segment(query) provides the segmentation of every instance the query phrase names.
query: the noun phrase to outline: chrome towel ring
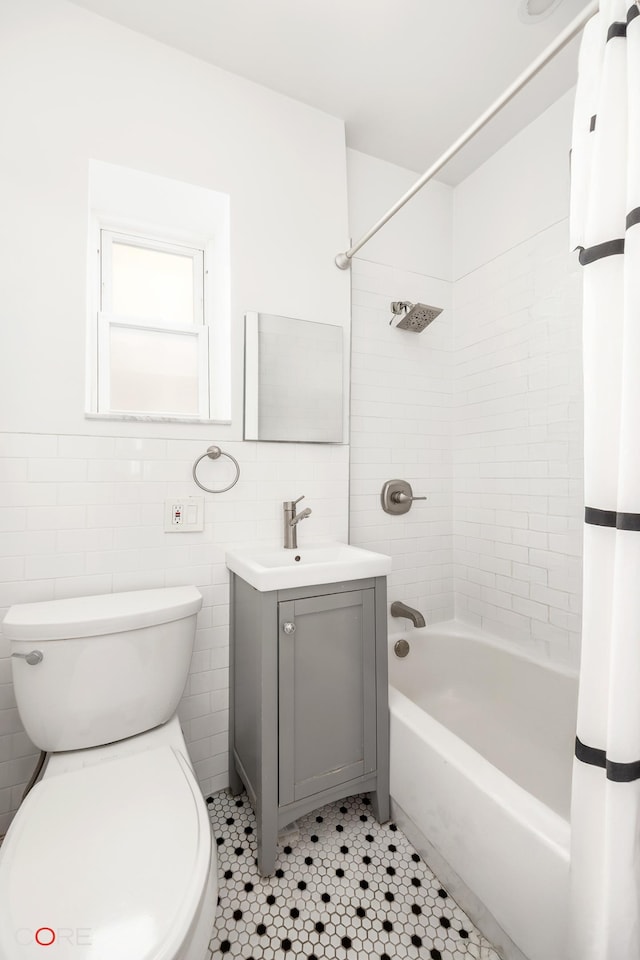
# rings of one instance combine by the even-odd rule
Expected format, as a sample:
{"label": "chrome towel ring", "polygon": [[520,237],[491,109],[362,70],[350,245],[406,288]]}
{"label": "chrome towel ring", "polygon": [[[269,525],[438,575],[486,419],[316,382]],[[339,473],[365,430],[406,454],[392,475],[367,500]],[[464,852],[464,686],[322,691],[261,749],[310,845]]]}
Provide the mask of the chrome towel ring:
{"label": "chrome towel ring", "polygon": [[[238,462],[232,455],[222,451],[220,447],[216,445],[208,447],[206,453],[199,457],[195,462],[193,466],[192,475],[195,482],[200,488],[206,492],[214,494],[225,492],[231,489],[237,483],[240,476],[240,468]],[[224,456],[231,460],[235,465],[236,469],[236,476],[230,484],[224,487],[215,490],[206,487],[198,480],[197,473],[198,464],[205,458],[209,458],[213,460],[220,458],[220,456]]]}

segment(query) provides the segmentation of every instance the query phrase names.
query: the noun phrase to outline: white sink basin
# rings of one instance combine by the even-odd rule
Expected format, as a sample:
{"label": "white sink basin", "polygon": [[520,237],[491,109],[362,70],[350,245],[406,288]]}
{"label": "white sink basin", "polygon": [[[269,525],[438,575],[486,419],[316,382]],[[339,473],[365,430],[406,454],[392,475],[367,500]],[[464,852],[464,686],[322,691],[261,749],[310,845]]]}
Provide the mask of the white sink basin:
{"label": "white sink basin", "polygon": [[282,547],[270,547],[264,544],[230,548],[226,553],[226,563],[227,567],[261,592],[387,575],[391,570],[391,557],[338,542],[330,542],[302,546],[296,549],[286,549]]}

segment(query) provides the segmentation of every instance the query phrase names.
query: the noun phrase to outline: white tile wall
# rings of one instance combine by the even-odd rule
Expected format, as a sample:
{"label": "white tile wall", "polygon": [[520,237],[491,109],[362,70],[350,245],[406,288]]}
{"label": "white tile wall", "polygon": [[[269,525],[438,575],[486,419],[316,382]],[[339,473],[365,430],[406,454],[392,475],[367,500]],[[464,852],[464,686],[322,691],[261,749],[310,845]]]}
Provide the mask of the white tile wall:
{"label": "white tile wall", "polygon": [[[582,477],[581,281],[575,256],[569,252],[566,220],[562,220],[484,263],[452,284],[357,258],[352,267],[351,542],[392,555],[388,602],[398,598],[420,609],[431,623],[454,615],[520,645],[536,656],[575,666],[579,662],[583,502]],[[450,307],[421,335],[396,331],[389,324],[391,299],[419,300]],[[415,494],[428,494],[427,504],[418,503],[402,518],[383,513],[378,499],[383,482],[397,476],[411,481]],[[389,630],[412,630],[405,620],[389,620]]]}
{"label": "white tile wall", "polygon": [[580,636],[582,520],[582,384],[579,268],[574,254],[570,253],[565,219],[501,254],[456,281],[454,293],[455,327],[454,534],[456,615],[557,661],[578,665]]}
{"label": "white tile wall", "polygon": [[[356,258],[352,265],[352,323],[350,536],[353,544],[392,555],[393,568],[388,580],[388,601],[401,600],[419,609],[430,622],[451,618],[454,609],[453,582],[451,417],[453,408],[451,283]],[[392,300],[420,301],[446,309],[421,335],[389,326]],[[406,515],[390,516],[381,509],[380,494],[384,482],[395,477],[410,481],[415,495],[427,495],[428,501],[415,503]],[[389,620],[389,631],[414,629],[407,620]]]}
{"label": "white tile wall", "polygon": [[[204,595],[189,678],[179,712],[198,778],[205,793],[223,787],[227,782],[228,630],[228,576],[223,557],[228,542],[281,539],[281,501],[304,495],[313,513],[300,530],[300,537],[347,540],[348,446],[241,442],[221,444],[241,465],[241,478],[237,485],[223,495],[205,495],[205,532],[166,535],[163,531],[163,498],[201,494],[191,479],[192,462],[207,448],[201,441],[165,440],[138,438],[3,434],[0,443],[0,619],[11,604],[75,596],[194,583]],[[21,727],[14,699],[7,642],[0,638],[0,835],[6,829],[34,765],[37,753]],[[199,477],[220,487],[231,478],[229,461],[200,464]]]}

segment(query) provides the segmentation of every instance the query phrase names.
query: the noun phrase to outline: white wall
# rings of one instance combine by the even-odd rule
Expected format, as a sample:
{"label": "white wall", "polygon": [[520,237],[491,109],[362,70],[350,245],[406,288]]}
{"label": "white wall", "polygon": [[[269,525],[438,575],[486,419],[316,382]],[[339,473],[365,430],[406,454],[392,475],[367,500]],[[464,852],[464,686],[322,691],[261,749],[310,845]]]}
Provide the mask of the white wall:
{"label": "white wall", "polygon": [[454,189],[454,276],[457,280],[554,224],[565,221],[568,216],[569,162],[574,92],[569,91]]}
{"label": "white wall", "polygon": [[[0,85],[4,91],[0,183],[0,258],[0,408],[4,433],[0,438],[0,616],[12,603],[191,582],[205,595],[191,671],[180,713],[201,785],[206,792],[226,784],[228,602],[224,550],[228,541],[281,538],[281,501],[305,494],[313,512],[299,536],[347,538],[348,450],[346,446],[241,443],[241,333],[243,312],[257,310],[349,325],[349,276],[336,269],[333,257],[348,241],[344,132],[338,120],[165,47],[60,0],[7,0],[0,8]],[[234,373],[232,427],[171,425],[88,420],[84,419],[88,165],[91,158],[207,187],[230,194]],[[162,533],[162,499],[201,493],[191,480],[191,465],[215,441],[239,459],[241,482],[225,495],[207,496],[205,533],[170,535]],[[0,834],[7,825],[34,764],[35,752],[20,725],[14,701],[6,640],[0,642]],[[229,476],[227,461],[201,465],[202,475],[220,483]]]}
{"label": "white wall", "polygon": [[576,666],[579,656],[581,595],[582,477],[582,413],[580,279],[576,256],[570,252],[567,225],[572,92],[557,102],[454,190],[455,433],[454,446],[455,586],[457,615],[521,644],[537,655]]}
{"label": "white wall", "polygon": [[[357,254],[358,259],[448,281],[452,278],[452,198],[453,192],[450,186],[434,179],[394,216]],[[418,180],[418,173],[348,148],[347,161],[349,213],[349,232],[354,243]]]}
{"label": "white wall", "polygon": [[[451,347],[453,335],[451,266],[452,188],[433,181],[355,257],[352,266],[352,342],[350,527],[352,543],[392,555],[394,565],[388,579],[388,601],[402,600],[419,609],[432,623],[453,616],[451,419],[453,394]],[[357,240],[417,178],[415,173],[348,149],[350,229]],[[443,307],[444,311],[421,335],[389,326],[392,300],[418,301]],[[390,516],[381,509],[380,492],[384,482],[395,477],[410,481],[415,495],[427,495],[428,501],[415,503],[406,515]],[[389,631],[408,633],[414,628],[405,619],[389,621]]]}
{"label": "white wall", "polygon": [[[348,324],[349,279],[334,266],[334,256],[348,241],[344,132],[341,121],[155,42],[61,0],[5,0],[0,9],[0,86],[12,94],[3,99],[3,167],[0,181],[2,288],[3,349],[0,360],[0,409],[12,411],[5,428],[56,433],[114,433],[112,423],[88,424],[84,418],[84,358],[86,315],[86,255],[88,208],[88,163],[91,158],[171,178],[231,195],[231,312],[233,328],[233,428],[218,427],[218,438],[240,438],[242,316],[247,309]],[[146,426],[148,436],[167,436],[165,426]],[[137,436],[137,427],[127,424],[119,428],[122,436]],[[209,437],[210,427],[191,428],[190,436]],[[33,347],[24,350],[26,336]]]}

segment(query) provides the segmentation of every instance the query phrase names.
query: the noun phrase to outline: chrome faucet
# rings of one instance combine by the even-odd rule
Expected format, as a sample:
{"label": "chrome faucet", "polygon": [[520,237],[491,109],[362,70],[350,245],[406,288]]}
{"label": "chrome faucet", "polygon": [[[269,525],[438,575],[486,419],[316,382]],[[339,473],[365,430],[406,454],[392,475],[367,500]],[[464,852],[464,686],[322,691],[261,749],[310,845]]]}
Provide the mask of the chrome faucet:
{"label": "chrome faucet", "polygon": [[401,617],[406,618],[412,621],[415,627],[422,627],[426,626],[424,617],[420,612],[404,603],[400,601],[394,601],[391,605],[390,612],[392,617]]}
{"label": "chrome faucet", "polygon": [[295,507],[304,497],[304,495],[294,501],[283,501],[284,521],[284,548],[291,549],[297,549],[297,524],[302,520],[309,516],[313,511],[309,508],[303,509],[299,514],[295,515]]}

